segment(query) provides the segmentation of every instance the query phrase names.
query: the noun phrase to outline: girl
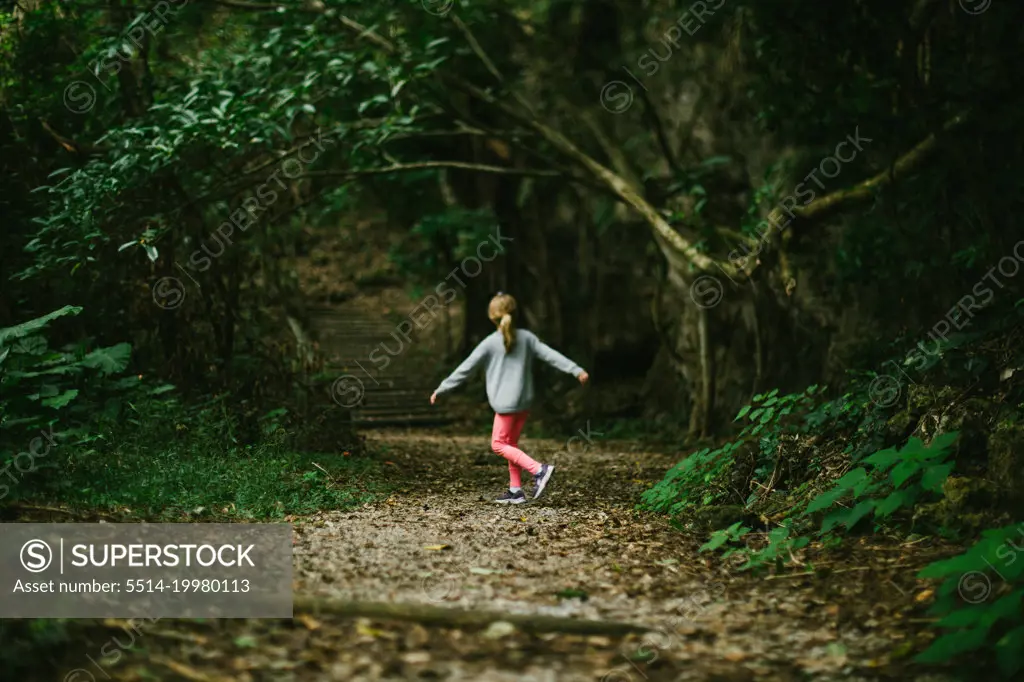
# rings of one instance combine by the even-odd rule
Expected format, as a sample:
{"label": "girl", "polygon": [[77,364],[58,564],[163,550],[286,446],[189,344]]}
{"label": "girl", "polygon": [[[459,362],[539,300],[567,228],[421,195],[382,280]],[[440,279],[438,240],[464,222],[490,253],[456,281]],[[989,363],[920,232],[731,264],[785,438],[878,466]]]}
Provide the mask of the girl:
{"label": "girl", "polygon": [[494,501],[500,504],[518,504],[527,501],[521,488],[520,468],[527,470],[534,478],[534,500],[541,496],[554,470],[553,466],[535,461],[517,447],[519,437],[524,426],[533,397],[532,363],[535,357],[566,373],[574,375],[581,384],[587,384],[589,374],[570,360],[543,343],[531,331],[515,329],[512,316],[516,309],[515,299],[510,295],[500,292],[489,302],[488,317],[497,326],[497,330],[482,341],[453,373],[442,382],[430,398],[431,405],[435,403],[438,396],[461,385],[475,368],[486,362],[486,391],[490,405],[495,413],[491,445],[494,452],[509,460],[510,489]]}

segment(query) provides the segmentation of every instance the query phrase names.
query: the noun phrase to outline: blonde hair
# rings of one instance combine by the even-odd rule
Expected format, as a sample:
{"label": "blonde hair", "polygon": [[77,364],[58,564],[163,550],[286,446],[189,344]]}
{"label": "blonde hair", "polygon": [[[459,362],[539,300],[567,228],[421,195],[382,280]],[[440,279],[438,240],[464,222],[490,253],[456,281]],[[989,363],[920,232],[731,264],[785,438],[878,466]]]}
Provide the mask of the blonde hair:
{"label": "blonde hair", "polygon": [[512,314],[516,309],[516,300],[510,295],[500,292],[491,299],[488,308],[488,315],[491,321],[496,324],[504,339],[504,345],[507,353],[513,349],[516,340],[514,324]]}

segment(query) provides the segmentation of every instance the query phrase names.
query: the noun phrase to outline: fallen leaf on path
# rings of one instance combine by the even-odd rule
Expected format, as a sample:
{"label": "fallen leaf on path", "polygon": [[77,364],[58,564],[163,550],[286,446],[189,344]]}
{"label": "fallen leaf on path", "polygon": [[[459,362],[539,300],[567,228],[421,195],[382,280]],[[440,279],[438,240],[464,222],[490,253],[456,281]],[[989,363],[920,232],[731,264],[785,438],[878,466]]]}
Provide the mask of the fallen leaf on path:
{"label": "fallen leaf on path", "polygon": [[152,655],[149,660],[158,665],[168,668],[178,675],[193,682],[220,682],[227,679],[219,676],[210,676],[196,669],[161,655]]}
{"label": "fallen leaf on path", "polygon": [[377,629],[373,628],[364,622],[361,621],[356,624],[356,630],[359,635],[376,639],[381,637],[388,638],[393,638],[393,634]]}
{"label": "fallen leaf on path", "polygon": [[406,636],[406,646],[410,649],[417,649],[426,645],[430,639],[429,634],[425,628],[418,624],[414,624]]}
{"label": "fallen leaf on path", "polygon": [[514,625],[505,621],[494,621],[483,634],[483,637],[494,640],[509,636],[515,633],[516,629]]}
{"label": "fallen leaf on path", "polygon": [[321,623],[312,617],[307,614],[301,614],[296,616],[296,620],[303,624],[307,629],[312,630],[316,630],[321,627]]}
{"label": "fallen leaf on path", "polygon": [[428,663],[431,661],[431,657],[429,653],[424,651],[419,651],[406,653],[401,656],[404,663],[416,665]]}
{"label": "fallen leaf on path", "polygon": [[448,550],[452,549],[451,545],[445,544],[440,544],[436,545],[432,545],[424,546],[424,549],[433,551],[437,551]]}

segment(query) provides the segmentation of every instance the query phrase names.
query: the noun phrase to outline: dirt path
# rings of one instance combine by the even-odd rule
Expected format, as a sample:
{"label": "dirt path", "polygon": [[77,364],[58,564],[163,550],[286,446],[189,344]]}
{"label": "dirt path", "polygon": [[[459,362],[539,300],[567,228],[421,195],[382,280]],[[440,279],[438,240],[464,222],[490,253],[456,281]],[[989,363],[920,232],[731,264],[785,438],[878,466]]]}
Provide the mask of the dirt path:
{"label": "dirt path", "polygon": [[729,573],[697,551],[700,541],[673,529],[666,521],[634,511],[637,493],[661,476],[679,455],[640,450],[634,445],[595,438],[590,446],[525,438],[523,449],[558,467],[548,493],[539,501],[505,508],[488,502],[508,484],[505,462],[489,452],[486,434],[467,435],[435,429],[378,431],[369,435],[371,449],[405,486],[386,500],[349,512],[327,512],[295,522],[296,595],[320,597],[632,622],[656,629],[645,636],[532,635],[497,624],[484,631],[299,613],[294,620],[162,621],[141,626],[140,640],[127,646],[124,625],[114,621],[88,645],[98,652],[111,631],[121,649],[134,648],[117,667],[100,669],[94,658],[57,678],[65,682],[118,681],[268,682],[426,680],[490,682],[798,681],[809,680],[946,680],[911,672],[890,656],[896,650],[910,651],[923,629],[913,568],[900,547],[865,547],[837,560],[832,577],[767,579]]}
{"label": "dirt path", "polygon": [[[505,507],[488,503],[507,483],[505,462],[488,451],[486,434],[472,436],[398,430],[374,434],[371,442],[411,483],[388,501],[353,512],[327,513],[298,525],[296,546],[297,592],[357,600],[377,600],[633,622],[659,628],[652,636],[623,638],[507,635],[425,630],[418,626],[365,627],[360,639],[378,654],[346,663],[328,679],[563,680],[868,680],[888,652],[913,635],[900,620],[899,604],[914,601],[905,589],[874,574],[853,572],[811,582],[734,577],[696,551],[698,545],[663,521],[633,511],[637,494],[674,462],[675,456],[643,451],[624,443],[574,441],[568,453],[565,442],[523,439],[524,450],[558,467],[548,494],[535,503]],[[350,642],[347,651],[364,646]]]}

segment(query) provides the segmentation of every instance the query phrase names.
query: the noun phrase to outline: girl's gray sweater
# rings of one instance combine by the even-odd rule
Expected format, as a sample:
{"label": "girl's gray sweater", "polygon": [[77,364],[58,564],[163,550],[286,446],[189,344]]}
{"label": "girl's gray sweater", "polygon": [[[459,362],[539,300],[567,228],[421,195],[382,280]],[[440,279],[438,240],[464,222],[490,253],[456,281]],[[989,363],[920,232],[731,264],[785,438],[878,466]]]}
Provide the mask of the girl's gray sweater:
{"label": "girl's gray sweater", "polygon": [[566,373],[578,377],[584,370],[573,362],[545,344],[532,332],[518,328],[515,332],[515,343],[511,352],[506,353],[501,332],[497,330],[484,339],[472,352],[469,357],[440,384],[436,391],[439,396],[461,385],[479,365],[486,363],[486,391],[491,408],[500,415],[529,409],[534,396],[532,372],[532,364],[535,357]]}

